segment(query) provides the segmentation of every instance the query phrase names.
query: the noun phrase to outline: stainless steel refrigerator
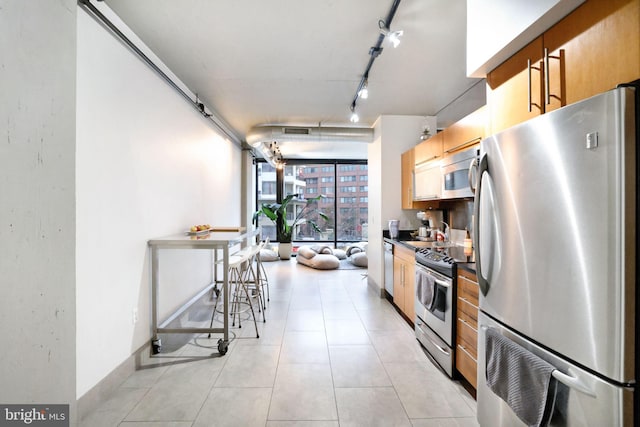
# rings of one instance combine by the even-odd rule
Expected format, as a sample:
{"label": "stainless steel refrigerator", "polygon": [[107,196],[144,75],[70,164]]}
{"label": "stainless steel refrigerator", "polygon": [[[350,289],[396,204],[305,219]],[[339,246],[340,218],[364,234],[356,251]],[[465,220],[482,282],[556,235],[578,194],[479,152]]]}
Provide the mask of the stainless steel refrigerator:
{"label": "stainless steel refrigerator", "polygon": [[[555,387],[549,425],[576,426],[615,426],[638,425],[638,396],[636,381],[638,373],[637,282],[638,138],[636,88],[622,87],[543,115],[481,141],[478,189],[475,196],[475,229],[476,265],[481,292],[480,299],[477,403],[479,424],[485,427],[525,425],[516,408],[496,393],[493,382],[489,386],[488,358],[489,332],[498,334],[526,354],[543,360],[553,367],[549,383]],[[506,372],[500,381],[513,377],[513,371]]]}

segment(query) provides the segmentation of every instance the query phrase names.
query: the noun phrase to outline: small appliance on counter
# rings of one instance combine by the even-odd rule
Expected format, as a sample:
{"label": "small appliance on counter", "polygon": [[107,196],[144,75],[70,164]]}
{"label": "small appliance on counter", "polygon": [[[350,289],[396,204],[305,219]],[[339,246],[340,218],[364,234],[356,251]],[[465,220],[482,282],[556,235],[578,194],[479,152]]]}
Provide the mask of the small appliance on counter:
{"label": "small appliance on counter", "polygon": [[389,220],[388,224],[389,232],[389,237],[392,239],[397,239],[399,235],[399,220]]}
{"label": "small appliance on counter", "polygon": [[418,236],[420,240],[429,239],[435,239],[437,234],[437,228],[436,224],[441,224],[443,221],[443,211],[439,210],[432,210],[430,209],[425,212],[421,211],[416,214],[417,218],[421,221],[422,225],[418,230]]}

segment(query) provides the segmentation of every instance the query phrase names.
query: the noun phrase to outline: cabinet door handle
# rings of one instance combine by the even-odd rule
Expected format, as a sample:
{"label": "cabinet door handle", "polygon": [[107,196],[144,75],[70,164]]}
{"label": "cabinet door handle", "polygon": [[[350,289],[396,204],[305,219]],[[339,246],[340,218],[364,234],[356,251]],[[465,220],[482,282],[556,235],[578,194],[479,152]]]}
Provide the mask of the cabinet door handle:
{"label": "cabinet door handle", "polygon": [[549,66],[549,57],[548,48],[544,47],[544,69],[543,74],[544,72],[545,86],[545,101],[546,105],[550,105],[550,89]]}
{"label": "cabinet door handle", "polygon": [[477,329],[472,326],[468,322],[461,318],[459,318],[460,322],[461,322],[471,329],[475,332],[477,333]]}
{"label": "cabinet door handle", "polygon": [[415,165],[416,168],[418,168],[426,164],[431,161],[436,159],[440,157],[438,155],[434,155],[416,164]]}
{"label": "cabinet door handle", "polygon": [[461,275],[458,275],[458,279],[461,279],[472,284],[476,286],[478,286],[478,284],[477,282],[466,277]]}
{"label": "cabinet door handle", "polygon": [[[543,72],[543,68],[544,66],[542,62],[540,63],[539,67],[532,67],[531,63],[531,59],[527,59],[527,64],[528,86],[528,107],[527,105],[528,112],[532,112],[532,106],[535,105],[539,108],[542,113],[543,109],[543,105],[542,105],[534,104],[532,98],[532,79],[531,70],[534,69]],[[540,100],[541,104],[542,104],[542,100]]]}
{"label": "cabinet door handle", "polygon": [[532,92],[531,94],[532,87],[531,66],[531,60],[527,58],[527,64],[528,84],[528,112],[532,113],[532,106],[531,108],[532,102]]}
{"label": "cabinet door handle", "polygon": [[482,136],[478,136],[471,139],[449,149],[445,150],[445,153],[450,153],[466,147],[469,146],[473,145],[478,142],[482,140]]}
{"label": "cabinet door handle", "polygon": [[473,308],[478,309],[478,306],[472,302],[468,299],[464,297],[458,297],[460,300],[472,306]]}
{"label": "cabinet door handle", "polygon": [[476,357],[475,359],[468,351],[467,351],[465,347],[459,344],[458,343],[458,348],[466,354],[470,359],[476,363],[477,363]]}

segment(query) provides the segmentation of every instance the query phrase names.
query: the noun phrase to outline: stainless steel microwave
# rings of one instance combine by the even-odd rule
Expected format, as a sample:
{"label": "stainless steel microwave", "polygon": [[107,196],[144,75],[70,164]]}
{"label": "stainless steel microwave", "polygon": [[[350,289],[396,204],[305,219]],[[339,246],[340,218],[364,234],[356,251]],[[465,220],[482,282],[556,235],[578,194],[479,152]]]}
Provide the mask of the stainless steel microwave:
{"label": "stainless steel microwave", "polygon": [[473,197],[475,192],[476,178],[476,167],[479,154],[479,147],[474,147],[443,158],[441,162],[442,186],[442,190],[441,199],[448,199]]}

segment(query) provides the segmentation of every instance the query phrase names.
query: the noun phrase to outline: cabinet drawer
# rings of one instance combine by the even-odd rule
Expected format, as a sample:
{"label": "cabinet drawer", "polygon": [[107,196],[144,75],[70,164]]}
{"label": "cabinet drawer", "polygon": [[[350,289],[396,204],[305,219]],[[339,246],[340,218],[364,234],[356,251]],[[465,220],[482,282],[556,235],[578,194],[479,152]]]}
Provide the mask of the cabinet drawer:
{"label": "cabinet drawer", "polygon": [[474,358],[477,357],[477,338],[478,340],[477,330],[468,323],[461,319],[457,319],[457,337],[456,341],[458,345],[463,345],[465,348]]}
{"label": "cabinet drawer", "polygon": [[456,368],[467,380],[474,388],[477,388],[477,363],[476,359],[472,357],[464,346],[458,344],[456,354]]}
{"label": "cabinet drawer", "polygon": [[459,294],[457,300],[457,308],[458,312],[463,312],[467,314],[477,320],[478,307],[473,299],[468,296],[464,296]]}
{"label": "cabinet drawer", "polygon": [[467,302],[464,299],[458,298],[457,317],[464,320],[468,323],[473,327],[477,329],[478,308]]}
{"label": "cabinet drawer", "polygon": [[459,273],[457,282],[458,296],[459,298],[463,298],[473,305],[478,306],[479,294],[479,287],[476,281],[474,281],[463,275]]}

